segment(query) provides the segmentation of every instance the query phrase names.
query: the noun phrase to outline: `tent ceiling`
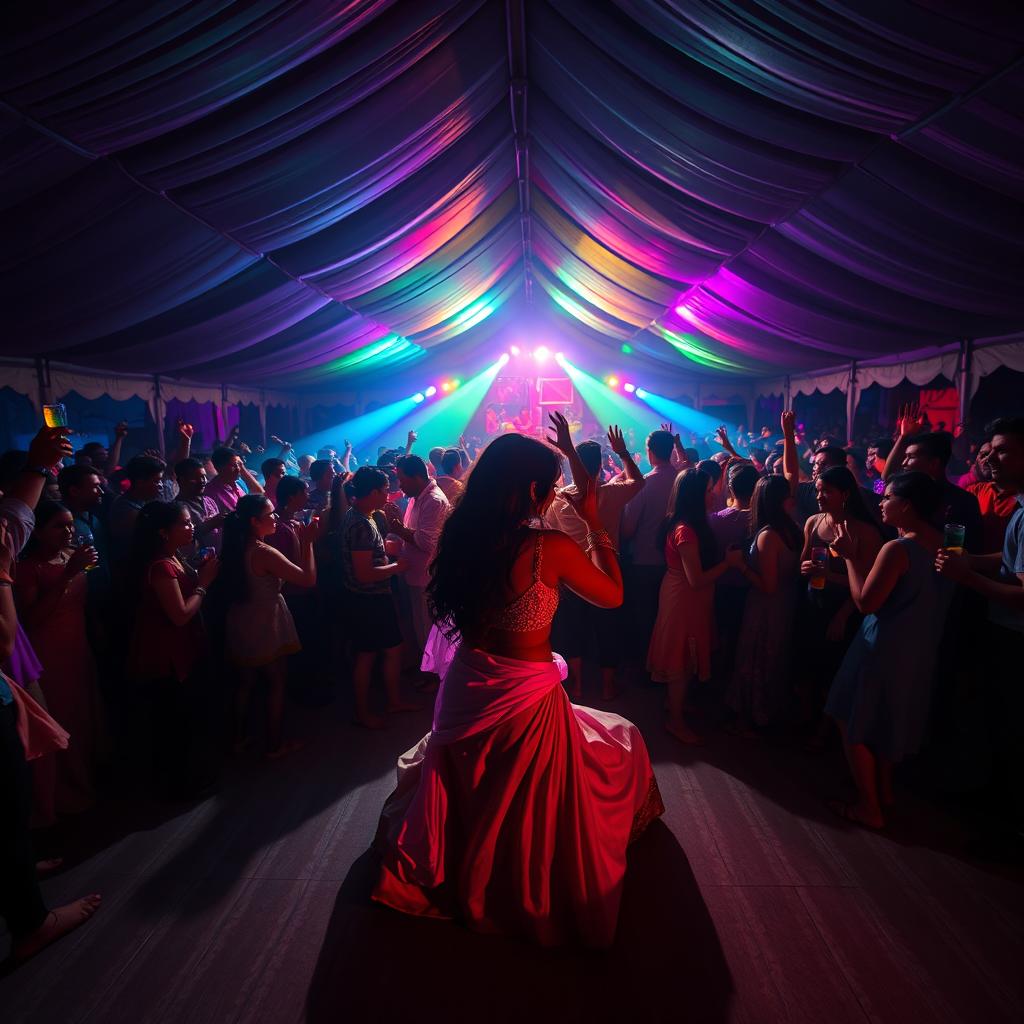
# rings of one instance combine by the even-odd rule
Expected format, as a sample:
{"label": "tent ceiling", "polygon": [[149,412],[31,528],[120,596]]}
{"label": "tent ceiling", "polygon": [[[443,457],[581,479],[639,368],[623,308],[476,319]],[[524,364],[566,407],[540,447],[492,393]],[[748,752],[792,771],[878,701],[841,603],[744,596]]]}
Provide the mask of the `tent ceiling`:
{"label": "tent ceiling", "polygon": [[1022,201],[1024,197],[1024,17],[1009,4],[895,0],[718,2],[707,0],[510,0],[276,0],[122,3],[82,0],[52,9],[23,4],[25,22],[0,43],[1,200],[7,231],[4,355],[42,355],[111,372],[154,372],[235,384],[317,387],[466,358],[502,332],[528,331],[617,358],[624,343],[651,371],[764,376],[898,354],[1024,328]]}

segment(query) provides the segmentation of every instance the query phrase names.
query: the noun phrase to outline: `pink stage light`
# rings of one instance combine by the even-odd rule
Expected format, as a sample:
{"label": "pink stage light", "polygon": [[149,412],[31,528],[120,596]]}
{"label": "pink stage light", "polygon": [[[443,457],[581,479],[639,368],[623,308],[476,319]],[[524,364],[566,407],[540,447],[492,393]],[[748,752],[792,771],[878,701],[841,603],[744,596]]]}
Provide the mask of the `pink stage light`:
{"label": "pink stage light", "polygon": [[512,345],[509,350],[511,356],[518,357],[521,351],[518,345]]}
{"label": "pink stage light", "polygon": [[549,349],[545,346],[542,345],[535,349],[533,353],[534,360],[538,363],[541,364],[545,363],[549,358],[551,354]]}
{"label": "pink stage light", "polygon": [[636,389],[635,385],[629,382],[624,384],[624,390],[628,393],[634,393]]}

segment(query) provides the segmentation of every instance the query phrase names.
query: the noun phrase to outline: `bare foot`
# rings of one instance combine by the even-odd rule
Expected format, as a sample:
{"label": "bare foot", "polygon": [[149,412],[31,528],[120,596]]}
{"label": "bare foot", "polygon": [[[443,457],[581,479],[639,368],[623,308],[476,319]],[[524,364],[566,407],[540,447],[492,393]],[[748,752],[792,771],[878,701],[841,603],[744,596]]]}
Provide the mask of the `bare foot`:
{"label": "bare foot", "polygon": [[289,740],[281,743],[277,748],[267,751],[265,755],[268,760],[278,760],[301,749],[306,745],[302,740]]}
{"label": "bare foot", "polygon": [[48,945],[54,942],[86,922],[100,906],[101,898],[99,894],[92,894],[50,911],[39,928],[13,947],[12,955],[16,963],[22,963],[39,952]]}
{"label": "bare foot", "polygon": [[852,804],[838,800],[828,800],[827,807],[846,821],[873,830],[879,830],[885,827],[885,822],[881,812],[867,811],[856,804]]}
{"label": "bare foot", "polygon": [[362,728],[375,731],[386,729],[388,724],[386,719],[382,717],[374,715],[367,715],[362,717],[358,717],[354,719],[353,724]]}
{"label": "bare foot", "polygon": [[63,858],[56,858],[41,860],[36,863],[36,872],[39,877],[44,877],[57,871],[63,866]]}
{"label": "bare foot", "polygon": [[386,711],[390,714],[422,710],[423,705],[416,702],[411,702],[402,701],[392,704],[388,703]]}
{"label": "bare foot", "polygon": [[665,727],[668,732],[683,743],[689,745],[703,745],[704,740],[701,736],[692,730],[684,723],[676,723],[668,722]]}

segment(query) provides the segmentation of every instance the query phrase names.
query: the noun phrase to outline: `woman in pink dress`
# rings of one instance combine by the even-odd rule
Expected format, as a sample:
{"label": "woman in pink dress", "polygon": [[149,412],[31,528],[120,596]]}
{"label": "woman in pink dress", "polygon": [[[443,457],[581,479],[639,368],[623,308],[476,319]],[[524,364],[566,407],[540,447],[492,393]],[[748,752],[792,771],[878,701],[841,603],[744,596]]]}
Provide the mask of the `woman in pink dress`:
{"label": "woman in pink dress", "polygon": [[49,713],[71,735],[68,748],[55,754],[55,780],[49,792],[35,791],[36,813],[39,823],[53,820],[54,813],[79,813],[89,808],[94,800],[94,767],[103,727],[95,661],[86,634],[87,570],[98,563],[95,548],[73,546],[75,531],[71,512],[60,503],[44,500],[37,506],[31,544],[17,571],[15,590],[19,617],[43,668],[40,683]]}
{"label": "woman in pink dress", "polygon": [[683,743],[696,744],[701,739],[687,724],[683,716],[687,688],[691,679],[709,680],[714,628],[714,583],[730,568],[738,568],[744,563],[741,549],[730,550],[723,561],[719,561],[717,547],[706,516],[714,500],[711,478],[701,470],[689,469],[677,476],[668,503],[669,510],[661,529],[667,566],[659,594],[658,614],[649,645],[647,666],[653,680],[667,684],[669,718],[665,728]]}
{"label": "woman in pink dress", "polygon": [[[645,745],[636,727],[614,714],[571,705],[561,683],[565,665],[550,651],[550,626],[562,583],[599,607],[616,607],[622,601],[622,579],[614,549],[597,516],[596,487],[583,487],[576,509],[589,527],[589,557],[564,533],[530,528],[551,503],[560,469],[558,455],[543,443],[516,433],[493,440],[474,465],[461,500],[444,525],[428,591],[434,616],[458,647],[442,678],[431,733],[398,760],[398,785],[384,807],[375,844],[383,861],[374,899],[409,914],[460,919],[476,931],[522,935],[547,946],[573,941],[607,947],[614,937],[629,845],[663,809]],[[570,458],[576,480],[588,480],[573,449],[566,420],[556,415],[557,447]]]}

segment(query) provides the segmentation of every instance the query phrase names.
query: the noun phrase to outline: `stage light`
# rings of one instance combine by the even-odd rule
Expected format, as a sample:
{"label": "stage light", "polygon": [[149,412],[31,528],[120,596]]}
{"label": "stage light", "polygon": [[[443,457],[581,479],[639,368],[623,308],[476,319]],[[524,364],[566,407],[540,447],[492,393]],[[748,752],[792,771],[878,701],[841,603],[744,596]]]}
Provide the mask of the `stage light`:
{"label": "stage light", "polygon": [[510,361],[510,357],[508,353],[504,353],[498,361],[498,366],[501,367],[505,366]]}
{"label": "stage light", "polygon": [[509,350],[510,354],[517,357],[520,355],[520,348],[516,345],[512,345]]}
{"label": "stage light", "polygon": [[542,345],[535,349],[533,353],[533,356],[536,362],[542,364],[546,362],[550,356],[550,351],[547,347]]}
{"label": "stage light", "polygon": [[634,393],[636,390],[636,386],[633,384],[628,382],[624,384],[624,390],[628,393]]}
{"label": "stage light", "polygon": [[607,377],[606,376],[605,381],[606,385],[611,388],[617,388],[619,384],[619,380],[615,375],[611,375]]}
{"label": "stage light", "polygon": [[448,381],[444,381],[441,386],[442,391],[445,393],[449,393],[452,389],[452,384]]}
{"label": "stage light", "polygon": [[424,393],[426,397],[433,397],[437,392],[437,388],[432,385],[426,389]]}
{"label": "stage light", "polygon": [[412,400],[416,403],[421,403],[425,400],[425,396],[423,392],[418,392],[412,396]]}
{"label": "stage light", "polygon": [[620,350],[624,354],[632,354],[633,350],[632,346],[627,343],[623,343]]}
{"label": "stage light", "polygon": [[450,382],[452,390],[457,389],[462,383],[460,379],[456,378]]}
{"label": "stage light", "polygon": [[636,397],[642,400],[648,396],[648,392],[642,388],[636,388],[635,393]]}

